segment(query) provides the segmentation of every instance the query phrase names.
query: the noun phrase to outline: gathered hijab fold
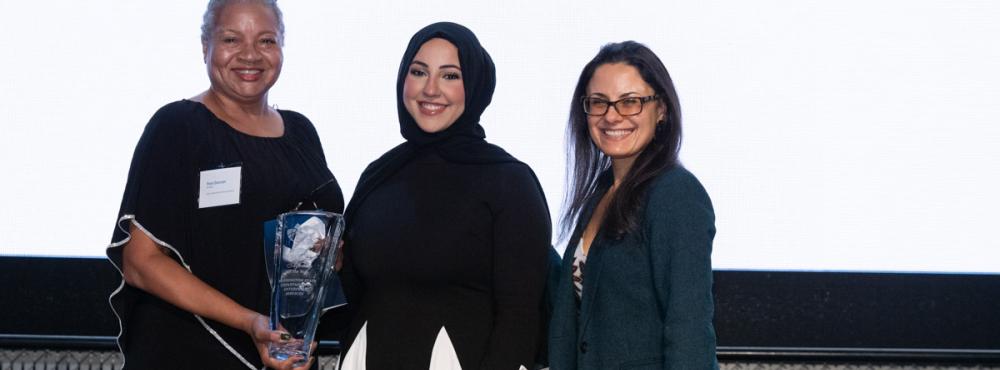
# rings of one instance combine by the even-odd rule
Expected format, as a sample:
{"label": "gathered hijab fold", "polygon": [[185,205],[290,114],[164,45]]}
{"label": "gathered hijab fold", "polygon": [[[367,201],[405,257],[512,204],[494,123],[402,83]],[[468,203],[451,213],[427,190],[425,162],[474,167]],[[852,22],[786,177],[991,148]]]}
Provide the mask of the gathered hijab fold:
{"label": "gathered hijab fold", "polygon": [[[492,59],[471,30],[459,24],[448,22],[440,22],[424,27],[412,37],[402,58],[397,75],[396,94],[398,116],[401,134],[406,141],[387,152],[368,166],[362,174],[345,213],[348,224],[348,237],[350,237],[350,221],[370,193],[414,158],[429,152],[434,152],[449,162],[468,164],[480,164],[514,162],[520,162],[500,147],[485,142],[485,131],[479,122],[480,117],[492,100],[496,82],[496,70]],[[441,132],[429,133],[422,130],[404,105],[403,90],[406,77],[415,56],[423,44],[434,38],[441,38],[453,44],[457,48],[465,95],[465,109],[453,124]]]}

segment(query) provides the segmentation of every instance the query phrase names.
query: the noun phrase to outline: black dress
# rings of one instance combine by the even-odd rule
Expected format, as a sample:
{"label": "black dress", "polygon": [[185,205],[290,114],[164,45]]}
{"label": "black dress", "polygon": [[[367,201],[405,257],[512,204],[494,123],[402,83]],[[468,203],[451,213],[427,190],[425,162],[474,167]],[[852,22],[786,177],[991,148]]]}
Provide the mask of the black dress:
{"label": "black dress", "polygon": [[[209,285],[246,307],[266,315],[269,309],[269,287],[263,257],[263,223],[293,208],[303,199],[310,198],[327,211],[343,212],[343,196],[328,167],[315,128],[303,115],[290,111],[279,111],[284,123],[284,135],[276,138],[257,137],[241,133],[216,117],[201,103],[183,100],[165,105],[150,120],[135,150],[112,243],[108,248],[108,258],[121,270],[122,248],[128,241],[129,222],[134,221],[176,260]],[[192,314],[122,282],[111,296],[111,303],[121,323],[119,341],[127,369],[231,369],[261,368],[260,358],[249,336],[241,331]],[[198,209],[200,172],[221,167],[241,167],[241,192],[238,204]]]}
{"label": "black dress", "polygon": [[462,164],[449,162],[432,152],[414,158],[369,195],[350,221],[353,238],[349,241],[347,262],[341,277],[360,286],[357,302],[359,312],[352,325],[356,328],[366,324],[367,369],[427,369],[436,339],[443,327],[463,369],[517,369],[519,365],[531,366],[536,349],[539,320],[539,304],[546,272],[545,264],[550,242],[548,211],[531,170],[524,163]]}

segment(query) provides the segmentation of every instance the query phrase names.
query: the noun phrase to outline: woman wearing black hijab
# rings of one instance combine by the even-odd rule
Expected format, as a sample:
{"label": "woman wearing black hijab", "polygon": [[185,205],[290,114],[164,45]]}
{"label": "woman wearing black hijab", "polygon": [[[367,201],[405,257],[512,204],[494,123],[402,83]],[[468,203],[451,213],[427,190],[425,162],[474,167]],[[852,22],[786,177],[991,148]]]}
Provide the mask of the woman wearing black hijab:
{"label": "woman wearing black hijab", "polygon": [[435,23],[414,34],[400,63],[397,84],[397,106],[401,133],[406,141],[383,155],[364,171],[346,212],[348,225],[342,279],[353,314],[346,341],[343,369],[440,369],[444,368],[485,369],[515,369],[532,366],[539,337],[540,314],[539,305],[544,288],[551,227],[544,195],[532,170],[497,146],[487,143],[479,118],[491,100],[495,85],[495,66],[470,29],[454,23]]}

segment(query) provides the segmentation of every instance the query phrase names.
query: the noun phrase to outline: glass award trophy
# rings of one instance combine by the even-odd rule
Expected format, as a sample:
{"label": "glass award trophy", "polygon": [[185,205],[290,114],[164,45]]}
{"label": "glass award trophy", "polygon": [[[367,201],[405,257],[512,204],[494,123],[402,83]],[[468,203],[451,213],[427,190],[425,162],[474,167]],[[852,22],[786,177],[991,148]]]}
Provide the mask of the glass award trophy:
{"label": "glass award trophy", "polygon": [[284,343],[271,343],[268,350],[271,357],[283,361],[294,356],[301,356],[303,360],[296,362],[296,366],[307,364],[321,311],[327,298],[327,291],[330,287],[334,275],[333,267],[337,256],[336,249],[344,227],[342,214],[320,211],[294,211],[278,215],[272,254],[267,260],[272,290],[270,316],[271,329],[287,332],[292,338]]}

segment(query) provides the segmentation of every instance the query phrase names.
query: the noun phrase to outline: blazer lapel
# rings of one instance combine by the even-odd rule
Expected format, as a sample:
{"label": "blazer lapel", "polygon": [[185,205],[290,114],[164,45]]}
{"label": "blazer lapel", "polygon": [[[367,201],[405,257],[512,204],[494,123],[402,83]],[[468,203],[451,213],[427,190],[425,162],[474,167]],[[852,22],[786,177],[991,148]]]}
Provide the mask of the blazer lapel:
{"label": "blazer lapel", "polygon": [[583,284],[580,317],[580,324],[579,337],[582,338],[589,324],[595,300],[600,286],[599,281],[604,264],[601,261],[601,256],[606,248],[601,237],[602,233],[598,232],[588,251],[586,264],[583,273]]}
{"label": "blazer lapel", "polygon": [[[602,232],[598,231],[588,250],[587,257],[583,273],[583,286],[579,320],[578,318],[579,328],[577,333],[579,341],[583,338],[589,323],[594,300],[599,286],[598,281],[601,272],[602,266],[600,262],[600,255],[602,251]],[[594,210],[604,193],[600,191],[600,194],[592,199],[585,210],[581,214],[573,240],[577,241],[572,246],[568,247],[566,253],[574,253],[578,245],[583,232],[589,222]]]}

